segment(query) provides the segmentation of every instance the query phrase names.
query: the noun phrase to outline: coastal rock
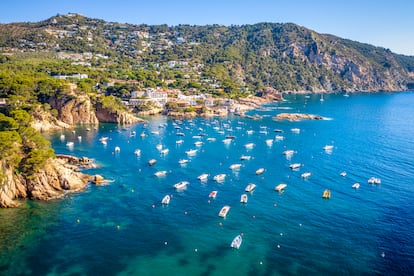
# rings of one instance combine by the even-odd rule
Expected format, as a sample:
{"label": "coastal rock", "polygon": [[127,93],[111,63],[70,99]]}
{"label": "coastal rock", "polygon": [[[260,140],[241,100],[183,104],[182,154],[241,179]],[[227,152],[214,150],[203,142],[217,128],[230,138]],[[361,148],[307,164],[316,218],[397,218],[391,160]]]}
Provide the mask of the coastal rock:
{"label": "coastal rock", "polygon": [[116,110],[117,111],[112,111],[103,107],[101,104],[97,104],[96,109],[96,117],[98,118],[99,122],[114,123],[121,124],[132,124],[141,122],[145,122],[146,121],[126,111],[122,111]]}
{"label": "coastal rock", "polygon": [[98,185],[103,184],[105,180],[104,177],[103,177],[100,175],[95,175],[93,176],[91,181],[96,185]]}
{"label": "coastal rock", "polygon": [[95,114],[95,109],[88,95],[70,95],[60,98],[50,98],[50,106],[58,111],[58,119],[65,123],[69,125],[82,124],[98,124],[99,122],[97,117]]}
{"label": "coastal rock", "polygon": [[44,200],[48,200],[64,196],[67,192],[80,190],[86,186],[90,178],[88,175],[76,171],[73,165],[68,164],[68,160],[57,158],[50,158],[41,170],[33,175],[29,178],[25,178],[20,174],[16,174],[13,167],[9,166],[2,161],[3,176],[0,183],[0,207],[15,207],[21,204],[14,199],[20,198],[24,199],[26,198]]}
{"label": "coastal rock", "polygon": [[323,120],[323,117],[319,115],[308,114],[296,113],[280,113],[273,117],[274,119],[279,120],[297,121],[304,120]]}

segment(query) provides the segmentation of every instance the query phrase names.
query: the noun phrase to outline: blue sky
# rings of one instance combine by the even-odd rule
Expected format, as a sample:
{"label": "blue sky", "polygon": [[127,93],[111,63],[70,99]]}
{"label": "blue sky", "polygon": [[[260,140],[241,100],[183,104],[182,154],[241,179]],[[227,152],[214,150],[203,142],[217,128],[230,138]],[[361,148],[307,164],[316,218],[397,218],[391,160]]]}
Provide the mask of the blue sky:
{"label": "blue sky", "polygon": [[414,1],[406,0],[245,0],[118,0],[5,0],[1,2],[0,17],[0,23],[21,22],[28,21],[32,22],[46,19],[56,14],[79,13],[89,17],[124,23],[141,24],[162,24],[175,25],[182,24],[201,25],[212,24],[233,25],[252,24],[260,22],[272,22],[279,23],[292,22],[306,27],[321,33],[328,33],[342,37],[391,49],[393,52],[409,55],[414,55]]}

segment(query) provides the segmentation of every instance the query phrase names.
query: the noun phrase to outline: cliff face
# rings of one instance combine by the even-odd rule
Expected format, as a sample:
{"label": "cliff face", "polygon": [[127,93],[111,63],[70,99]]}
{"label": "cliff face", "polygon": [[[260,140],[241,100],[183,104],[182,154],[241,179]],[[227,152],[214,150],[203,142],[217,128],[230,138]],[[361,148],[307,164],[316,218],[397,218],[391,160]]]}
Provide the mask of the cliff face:
{"label": "cliff face", "polygon": [[125,111],[120,111],[116,110],[114,111],[104,108],[101,104],[97,104],[96,107],[96,117],[98,118],[99,122],[116,123],[121,124],[131,124],[140,122],[144,122],[144,120],[135,116],[132,114]]}
{"label": "cliff face", "polygon": [[69,165],[66,160],[58,159],[49,159],[43,169],[37,173],[30,179],[24,178],[22,175],[14,173],[14,168],[10,167],[3,161],[0,162],[3,173],[3,177],[0,183],[0,207],[16,207],[20,203],[14,200],[20,198],[24,199],[28,198],[32,199],[47,200],[64,196],[67,192],[79,190],[86,186],[89,180],[89,176],[79,172],[76,172],[76,168],[72,165]]}
{"label": "cliff face", "polygon": [[53,98],[50,100],[50,104],[54,109],[58,110],[59,116],[59,120],[69,125],[82,124],[98,124],[99,122],[96,116],[94,106],[93,106],[89,97],[85,95],[79,95],[77,96],[69,96],[59,99]]}

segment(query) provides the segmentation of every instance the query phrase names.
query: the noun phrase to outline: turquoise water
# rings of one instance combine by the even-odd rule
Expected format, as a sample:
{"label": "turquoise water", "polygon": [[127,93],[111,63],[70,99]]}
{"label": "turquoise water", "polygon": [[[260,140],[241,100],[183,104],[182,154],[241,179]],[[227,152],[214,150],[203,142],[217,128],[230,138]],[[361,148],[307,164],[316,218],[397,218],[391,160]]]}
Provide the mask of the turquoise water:
{"label": "turquoise water", "polygon": [[[5,275],[165,275],[266,275],[381,274],[392,275],[411,274],[414,270],[414,120],[414,93],[341,96],[328,94],[322,103],[317,96],[288,96],[286,102],[270,104],[250,113],[263,115],[263,119],[258,121],[237,117],[184,120],[180,123],[165,117],[151,117],[148,122],[123,129],[111,124],[101,124],[97,130],[76,129],[76,134],[66,130],[64,140],[60,139],[61,131],[48,136],[56,152],[94,158],[101,167],[86,172],[90,174],[100,174],[114,181],[104,186],[89,185],[83,192],[68,195],[62,199],[46,202],[26,201],[21,208],[0,210],[0,274]],[[330,119],[321,121],[279,122],[272,120],[272,116],[281,112],[298,112],[318,114]],[[239,202],[247,183],[257,184],[245,205]],[[243,232],[243,242],[239,250],[230,248],[231,239]],[[186,190],[175,191],[173,185],[182,180],[190,182]],[[232,206],[226,218],[219,218],[218,213],[224,205]],[[227,175],[224,182],[218,183],[211,178],[220,172]],[[381,185],[371,185],[366,182],[372,176],[382,179]],[[161,199],[168,194],[172,196],[169,206],[161,206]],[[274,139],[276,135],[283,135],[285,139],[266,145],[266,139]],[[203,172],[211,175],[204,184],[196,179]],[[281,182],[288,185],[282,194],[273,189]],[[227,145],[222,142],[226,135],[235,135],[235,139]],[[157,144],[169,149],[169,153],[161,157]],[[238,171],[229,170],[229,165],[241,162],[242,166]],[[324,189],[331,189],[331,199],[322,199]],[[291,163],[303,164],[297,172],[288,168]],[[153,173],[166,169],[167,176],[158,178]],[[296,151],[290,159],[281,153],[286,150]],[[215,200],[207,197],[212,190],[219,191]],[[239,161],[240,155],[251,155],[251,160]],[[334,145],[332,152],[323,151],[324,145]],[[197,149],[196,155],[188,157],[185,151]],[[306,181],[300,177],[303,172],[312,172]],[[100,143],[99,138],[109,136],[107,145]],[[149,166],[148,161],[154,157],[158,161],[154,166]],[[180,159],[190,160],[185,166],[177,164]],[[362,184],[358,190],[351,188],[356,181]],[[264,174],[256,175],[255,171],[263,166]],[[73,149],[66,146],[68,141],[74,141]],[[300,134],[292,132],[290,128],[300,128]],[[246,143],[254,143],[252,150],[245,147]],[[135,149],[141,149],[141,156],[134,155]],[[193,144],[197,141],[204,142],[199,148]],[[120,146],[120,152],[114,153],[115,146]],[[275,133],[273,129],[281,129],[284,133]],[[184,140],[183,144],[175,144],[178,139]],[[148,135],[144,138],[139,137],[142,132]],[[186,136],[176,136],[180,131]],[[339,176],[345,170],[346,176]]]}

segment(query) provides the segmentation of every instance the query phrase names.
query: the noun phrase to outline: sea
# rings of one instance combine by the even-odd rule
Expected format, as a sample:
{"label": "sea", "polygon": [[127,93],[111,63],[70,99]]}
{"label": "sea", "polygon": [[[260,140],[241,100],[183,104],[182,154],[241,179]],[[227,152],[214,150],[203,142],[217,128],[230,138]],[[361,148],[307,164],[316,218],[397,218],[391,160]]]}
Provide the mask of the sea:
{"label": "sea", "polygon": [[[100,174],[109,182],[104,185],[88,184],[84,190],[48,202],[32,200],[22,201],[22,207],[0,210],[0,275],[413,275],[414,269],[414,92],[400,93],[344,94],[325,94],[321,102],[321,95],[285,95],[285,101],[270,103],[249,112],[250,118],[236,116],[186,119],[178,120],[162,116],[147,117],[147,122],[129,126],[102,123],[96,128],[81,125],[74,129],[45,134],[57,154],[67,154],[94,159],[98,167],[82,171],[91,175]],[[322,115],[323,120],[291,122],[274,120],[273,115],[286,112]],[[229,246],[236,235],[242,235],[242,244],[238,250]],[[186,188],[177,191],[173,186],[180,181],[188,181]],[[231,206],[225,218],[218,215],[224,205]],[[212,179],[219,174],[226,174],[224,181],[218,182]],[[257,185],[250,193],[244,190],[250,182]],[[205,172],[210,176],[203,183],[197,177]],[[167,194],[171,198],[168,206],[160,202]],[[248,194],[248,203],[240,203],[241,194]],[[329,199],[321,197],[326,188],[332,193]],[[380,184],[367,183],[371,177],[379,178]],[[281,183],[288,185],[279,192],[274,188]],[[163,177],[154,176],[157,171],[166,171]],[[241,164],[240,168],[231,170],[231,164]],[[215,198],[208,197],[211,191],[218,191]],[[158,161],[151,167],[148,162],[151,158]],[[290,164],[300,164],[299,168],[291,169]],[[265,169],[262,174],[255,174],[260,167]],[[250,160],[241,160],[241,156],[250,156]],[[306,178],[301,177],[306,172],[312,174]],[[361,184],[358,189],[352,188],[355,183]],[[107,136],[106,144],[99,140]],[[179,160],[189,161],[180,165]],[[196,149],[193,155],[186,153]],[[287,150],[294,152],[286,155]]]}

